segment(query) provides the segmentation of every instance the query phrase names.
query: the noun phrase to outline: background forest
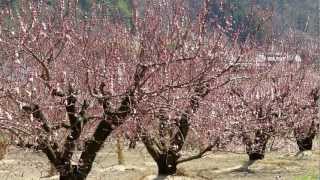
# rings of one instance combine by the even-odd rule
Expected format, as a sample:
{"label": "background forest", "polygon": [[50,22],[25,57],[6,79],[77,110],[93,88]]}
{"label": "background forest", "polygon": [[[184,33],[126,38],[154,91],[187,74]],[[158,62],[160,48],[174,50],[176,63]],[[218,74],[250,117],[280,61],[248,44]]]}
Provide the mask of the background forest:
{"label": "background forest", "polygon": [[[259,28],[257,34],[258,40],[265,36],[269,32],[276,33],[272,35],[281,36],[289,30],[307,34],[309,36],[318,36],[319,32],[319,4],[318,0],[238,0],[212,0],[210,6],[210,14],[209,19],[218,18],[220,23],[224,28],[226,25],[226,21],[225,17],[232,17],[232,26],[234,31],[241,30],[242,35],[242,39],[244,39],[251,33],[257,30],[257,27],[261,20],[255,18],[264,18],[260,16],[264,13],[272,13],[272,18],[261,28]],[[131,10],[133,5],[131,0],[99,0],[95,1],[89,0],[78,0],[79,7],[83,10],[85,16],[91,14],[91,8],[93,3],[107,4],[109,7],[113,7],[106,14],[114,18],[125,20],[130,24]],[[1,7],[10,6],[16,11],[19,7],[19,0],[0,0]],[[200,6],[200,1],[196,0],[187,0],[190,5],[191,10],[195,17]],[[54,0],[48,0],[44,2],[51,4],[54,3]],[[139,6],[144,3],[145,0],[139,0]]]}

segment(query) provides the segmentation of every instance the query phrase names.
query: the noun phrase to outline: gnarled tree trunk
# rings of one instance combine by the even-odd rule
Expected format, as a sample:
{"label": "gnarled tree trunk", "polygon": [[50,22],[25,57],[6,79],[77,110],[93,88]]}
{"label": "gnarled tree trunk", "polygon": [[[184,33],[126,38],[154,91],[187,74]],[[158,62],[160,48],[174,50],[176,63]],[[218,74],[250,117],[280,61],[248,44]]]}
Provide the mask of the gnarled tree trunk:
{"label": "gnarled tree trunk", "polygon": [[25,112],[30,114],[38,121],[42,123],[42,128],[47,134],[38,138],[39,147],[59,173],[61,180],[82,180],[86,179],[92,168],[93,163],[97,154],[102,147],[105,140],[111,133],[114,129],[124,123],[125,119],[131,114],[135,104],[135,92],[140,86],[140,82],[147,70],[145,66],[138,65],[134,77],[134,85],[127,90],[127,92],[122,99],[120,107],[116,108],[112,108],[110,102],[110,98],[104,90],[105,83],[101,83],[100,88],[100,94],[93,94],[99,101],[103,107],[103,120],[99,122],[94,132],[92,137],[87,140],[84,145],[85,146],[84,150],[81,154],[78,164],[74,165],[71,164],[71,159],[74,153],[77,141],[83,132],[83,127],[88,121],[86,111],[89,106],[86,100],[84,100],[80,108],[77,108],[76,104],[79,100],[75,94],[75,89],[70,85],[68,90],[65,94],[64,92],[53,91],[53,96],[66,97],[66,104],[65,108],[67,113],[70,125],[65,126],[70,131],[63,145],[62,151],[59,150],[58,146],[58,142],[51,140],[50,136],[53,132],[53,128],[49,124],[45,115],[38,104],[28,104],[23,106],[22,108]]}
{"label": "gnarled tree trunk", "polygon": [[249,157],[249,161],[243,164],[238,170],[247,171],[249,171],[249,168],[255,161],[264,159],[266,147],[268,141],[270,137],[270,135],[262,130],[257,130],[255,133],[254,140],[252,141],[249,137],[245,135],[244,138],[244,142],[246,146],[246,153],[247,153]]}
{"label": "gnarled tree trunk", "polygon": [[[178,164],[184,162],[194,159],[199,158],[207,151],[211,150],[212,146],[199,153],[199,155],[179,161],[180,156],[180,152],[184,144],[187,137],[190,126],[190,122],[189,122],[191,114],[196,112],[199,107],[199,101],[209,93],[208,84],[201,84],[196,86],[194,90],[195,94],[191,96],[190,105],[185,108],[181,113],[176,120],[175,118],[176,126],[169,125],[170,119],[167,113],[164,109],[160,109],[157,117],[159,120],[159,138],[153,137],[144,130],[143,129],[142,136],[142,141],[145,145],[149,153],[157,164],[158,168],[158,175],[163,176],[172,175],[176,173]],[[174,127],[178,129],[177,131],[174,131]]]}
{"label": "gnarled tree trunk", "polygon": [[178,158],[173,155],[169,153],[167,154],[163,154],[159,156],[159,157],[156,161],[158,169],[158,174],[161,175],[172,175],[176,173],[177,169],[177,162]]}
{"label": "gnarled tree trunk", "polygon": [[254,141],[246,144],[246,153],[247,153],[249,157],[249,161],[250,160],[256,161],[254,160],[260,160],[264,158],[264,156],[266,148],[267,143],[270,137],[267,133],[263,132],[263,130],[258,130],[257,132],[256,130]]}
{"label": "gnarled tree trunk", "polygon": [[303,133],[303,132],[298,131],[301,129],[295,129],[295,131],[294,132],[297,143],[299,150],[298,154],[301,152],[309,150],[312,150],[313,142],[314,139],[316,135],[319,130],[319,116],[320,92],[320,87],[315,87],[317,88],[312,89],[309,95],[312,101],[311,106],[307,106],[306,110],[307,109],[312,109],[311,114],[309,114],[307,115],[313,118],[313,119],[310,126],[305,129],[305,132],[308,131],[304,136]]}
{"label": "gnarled tree trunk", "polygon": [[313,141],[315,137],[317,132],[317,128],[314,121],[312,121],[312,123],[309,129],[309,132],[304,136],[301,134],[300,134],[298,130],[295,130],[295,135],[297,144],[300,152],[311,150],[312,150],[313,142]]}

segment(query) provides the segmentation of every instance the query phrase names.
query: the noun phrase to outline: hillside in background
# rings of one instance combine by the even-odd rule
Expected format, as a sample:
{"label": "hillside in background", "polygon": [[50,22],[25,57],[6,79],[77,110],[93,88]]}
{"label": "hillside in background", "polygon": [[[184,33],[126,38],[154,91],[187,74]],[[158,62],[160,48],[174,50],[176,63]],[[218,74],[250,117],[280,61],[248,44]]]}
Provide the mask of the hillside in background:
{"label": "hillside in background", "polygon": [[[308,36],[318,37],[319,31],[319,0],[234,0],[211,0],[209,20],[216,19],[222,27],[227,28],[228,20],[232,19],[232,24],[230,28],[226,33],[230,36],[234,33],[240,33],[240,41],[244,41],[247,37],[251,36],[261,41],[266,37],[275,36],[279,37],[288,32],[297,32],[305,34]],[[139,6],[143,6],[145,0],[96,0],[94,3],[106,5],[109,7],[106,14],[117,20],[121,19],[129,25],[132,23],[130,18],[133,1],[138,2]],[[90,0],[79,0],[78,5],[83,11],[86,16],[91,14],[90,10],[94,1]],[[6,7],[10,7],[16,11],[18,10],[20,1],[16,0],[0,0],[0,5],[2,8]],[[195,17],[201,6],[201,1],[195,0],[187,0],[192,15]],[[58,2],[53,0],[47,0],[46,3],[52,4]]]}

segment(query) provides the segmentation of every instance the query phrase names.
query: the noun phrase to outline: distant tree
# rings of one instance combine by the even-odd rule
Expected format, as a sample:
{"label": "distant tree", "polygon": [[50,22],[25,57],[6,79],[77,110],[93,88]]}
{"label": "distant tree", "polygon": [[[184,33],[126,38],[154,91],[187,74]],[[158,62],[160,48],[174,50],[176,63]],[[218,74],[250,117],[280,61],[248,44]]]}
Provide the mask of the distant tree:
{"label": "distant tree", "polygon": [[264,37],[268,35],[267,34],[265,23],[270,19],[269,14],[260,13],[268,11],[265,7],[264,9],[257,4],[252,1],[246,0],[243,1],[215,0],[211,1],[209,14],[208,19],[209,22],[218,22],[219,26],[224,29],[225,33],[231,38],[238,37],[238,42],[243,43],[249,38],[253,40],[260,41],[264,41]]}
{"label": "distant tree", "polygon": [[299,150],[298,155],[308,150],[312,150],[313,145],[313,141],[319,131],[319,110],[320,88],[320,84],[316,82],[320,81],[319,75],[311,69],[305,71],[304,79],[302,84],[297,88],[294,99],[292,108],[293,108],[293,116],[291,124],[293,125],[294,133],[297,143]]}
{"label": "distant tree", "polygon": [[270,138],[279,136],[285,138],[294,136],[297,140],[300,151],[311,150],[312,146],[312,141],[316,134],[318,126],[317,116],[318,112],[314,99],[318,97],[316,80],[319,76],[314,75],[310,67],[295,63],[279,62],[271,67],[257,67],[261,70],[249,70],[246,75],[248,79],[236,83],[231,87],[232,101],[227,102],[234,113],[233,120],[237,122],[239,130],[233,130],[240,133],[235,135],[235,137],[241,137],[246,147],[246,151],[249,157],[249,161],[242,166],[239,170],[249,171],[248,167],[256,161],[264,158],[267,145]]}

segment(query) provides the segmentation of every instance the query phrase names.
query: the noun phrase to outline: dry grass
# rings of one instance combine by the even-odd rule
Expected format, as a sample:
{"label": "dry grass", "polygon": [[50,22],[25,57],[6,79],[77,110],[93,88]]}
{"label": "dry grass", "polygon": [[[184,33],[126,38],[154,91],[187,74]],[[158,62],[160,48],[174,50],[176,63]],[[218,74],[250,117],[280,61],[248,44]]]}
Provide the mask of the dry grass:
{"label": "dry grass", "polygon": [[[244,153],[229,153],[221,152],[210,154],[204,158],[192,161],[179,165],[177,176],[167,178],[172,179],[176,179],[211,180],[228,180],[232,179],[243,180],[273,180],[277,179],[284,180],[318,180],[320,174],[319,170],[320,160],[320,151],[318,147],[313,152],[308,154],[303,158],[298,158],[294,156],[297,149],[293,149],[289,152],[267,152],[265,159],[257,162],[251,168],[252,172],[233,172],[227,170],[240,165],[247,160],[248,156]],[[143,145],[138,144],[136,149],[132,150],[127,150],[126,145],[123,150],[124,165],[118,165],[117,143],[106,144],[103,150],[99,152],[92,171],[89,175],[88,180],[101,180],[105,179],[120,180],[145,180],[157,173],[157,168],[155,163],[149,155]],[[0,179],[28,180],[34,179],[38,179],[47,175],[50,168],[47,158],[41,153],[37,153],[14,148],[10,145],[8,154],[4,161],[0,161]],[[57,175],[55,177],[49,179],[58,179]],[[191,152],[185,153],[190,154]]]}
{"label": "dry grass", "polygon": [[7,154],[9,143],[9,141],[6,135],[1,132],[0,133],[0,160],[4,159],[5,155]]}

